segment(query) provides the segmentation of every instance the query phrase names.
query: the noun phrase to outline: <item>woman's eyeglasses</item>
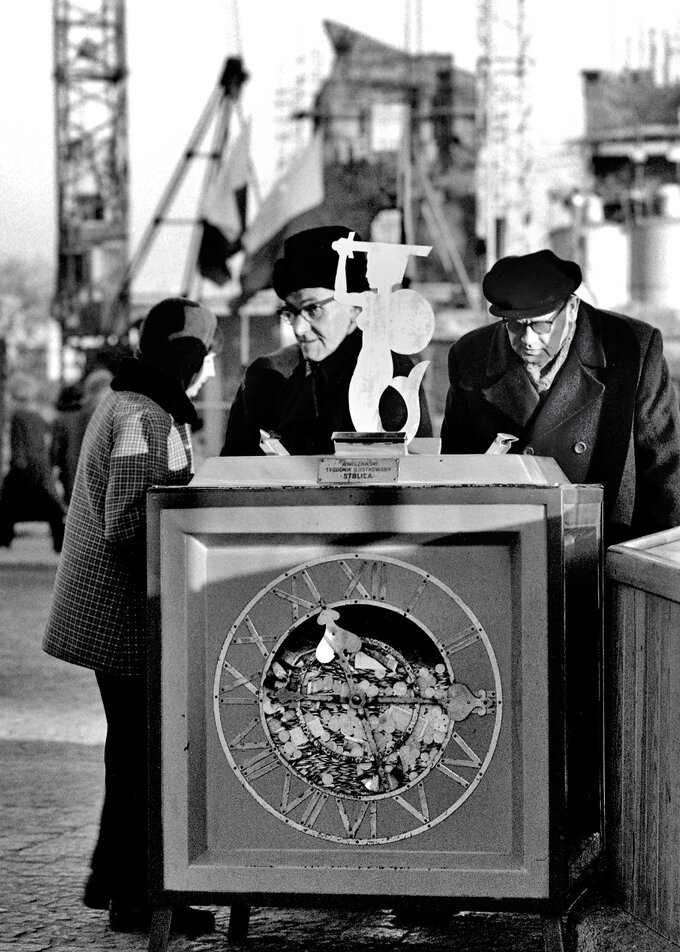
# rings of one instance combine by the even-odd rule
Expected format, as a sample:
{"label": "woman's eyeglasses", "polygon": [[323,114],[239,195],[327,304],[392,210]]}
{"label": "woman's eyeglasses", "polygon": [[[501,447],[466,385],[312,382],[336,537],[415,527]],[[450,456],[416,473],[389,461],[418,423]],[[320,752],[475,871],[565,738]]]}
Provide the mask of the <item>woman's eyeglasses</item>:
{"label": "woman's eyeglasses", "polygon": [[299,308],[294,307],[293,305],[287,304],[276,312],[279,318],[292,325],[299,316],[309,324],[312,324],[320,319],[323,315],[323,308],[332,301],[336,299],[332,296],[325,299],[308,303]]}

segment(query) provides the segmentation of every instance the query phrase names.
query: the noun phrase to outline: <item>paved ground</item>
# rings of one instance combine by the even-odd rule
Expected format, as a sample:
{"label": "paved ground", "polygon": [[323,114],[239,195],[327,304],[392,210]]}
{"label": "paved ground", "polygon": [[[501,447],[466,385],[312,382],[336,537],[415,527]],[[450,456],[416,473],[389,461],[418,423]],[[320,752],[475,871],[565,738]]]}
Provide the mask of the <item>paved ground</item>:
{"label": "paved ground", "polygon": [[[102,747],[104,723],[93,673],[50,659],[39,650],[57,560],[41,527],[26,526],[9,551],[0,548],[0,952],[41,952],[46,949],[67,952],[129,952],[147,947],[147,937],[141,934],[123,935],[109,932],[105,913],[86,909],[79,900],[95,833],[103,785]],[[388,910],[373,912],[255,909],[251,917],[250,948],[282,952],[326,950],[449,950],[453,952],[532,952],[543,948],[542,924],[537,917],[466,914],[404,922]],[[578,952],[678,951],[625,914],[594,900],[574,916],[573,948],[578,937]],[[229,909],[217,909],[217,934],[190,941],[178,936],[171,938],[170,950],[217,950],[225,947]]]}

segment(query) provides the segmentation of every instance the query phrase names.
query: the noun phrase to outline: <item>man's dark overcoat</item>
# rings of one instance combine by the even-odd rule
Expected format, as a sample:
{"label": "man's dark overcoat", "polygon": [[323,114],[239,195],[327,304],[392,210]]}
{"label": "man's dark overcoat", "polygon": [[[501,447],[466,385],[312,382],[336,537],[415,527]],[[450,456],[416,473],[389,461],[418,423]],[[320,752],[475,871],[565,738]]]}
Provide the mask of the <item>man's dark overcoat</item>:
{"label": "man's dark overcoat", "polygon": [[[298,344],[290,345],[274,353],[257,358],[247,369],[232,405],[221,455],[260,455],[260,429],[278,434],[285,448],[293,455],[333,453],[332,432],[337,431],[355,431],[349,411],[348,393],[350,383],[362,342],[362,331],[356,330],[345,338],[334,352],[320,362],[305,361]],[[380,404],[380,415],[386,430],[398,430],[405,421],[405,405],[400,395],[388,386]],[[432,434],[428,405],[421,385],[420,392],[420,423],[417,435],[426,437]],[[415,363],[410,356],[392,353],[394,374],[408,376]]]}
{"label": "man's dark overcoat", "polygon": [[607,544],[680,525],[680,423],[677,400],[665,359],[660,331],[643,322],[580,303],[576,331],[566,360],[545,397],[539,397],[510,343],[502,321],[469,331],[452,346],[449,356],[449,390],[442,432],[442,453],[484,453],[498,432],[507,432],[519,438],[510,451],[554,458],[572,483],[601,483],[604,487],[604,519]]}

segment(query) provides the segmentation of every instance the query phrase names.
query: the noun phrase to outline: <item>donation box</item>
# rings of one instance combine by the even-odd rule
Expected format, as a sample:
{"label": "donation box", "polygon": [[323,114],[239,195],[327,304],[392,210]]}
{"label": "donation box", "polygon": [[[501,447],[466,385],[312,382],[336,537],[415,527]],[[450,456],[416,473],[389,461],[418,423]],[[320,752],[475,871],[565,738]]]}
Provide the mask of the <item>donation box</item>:
{"label": "donation box", "polygon": [[601,489],[570,484],[553,461],[524,456],[405,456],[397,458],[275,457],[210,459],[189,486],[154,489],[149,494],[151,653],[153,894],[157,902],[183,898],[205,903],[383,902],[389,897],[462,901],[469,908],[528,902],[539,909],[557,908],[600,852],[600,643]]}

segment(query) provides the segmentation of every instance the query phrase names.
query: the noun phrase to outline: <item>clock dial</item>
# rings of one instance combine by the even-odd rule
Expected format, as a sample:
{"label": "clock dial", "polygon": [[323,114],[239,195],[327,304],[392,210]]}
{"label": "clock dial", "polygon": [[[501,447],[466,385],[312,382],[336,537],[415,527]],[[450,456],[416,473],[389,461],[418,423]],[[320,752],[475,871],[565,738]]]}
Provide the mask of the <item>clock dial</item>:
{"label": "clock dial", "polygon": [[223,750],[239,781],[269,812],[303,832],[335,841],[362,844],[386,843],[415,835],[444,820],[471,795],[486,771],[497,742],[501,718],[501,684],[495,654],[480,621],[458,595],[431,574],[400,560],[350,554],[311,560],[279,576],[257,593],[235,619],[222,648],[215,676],[215,718]]}

